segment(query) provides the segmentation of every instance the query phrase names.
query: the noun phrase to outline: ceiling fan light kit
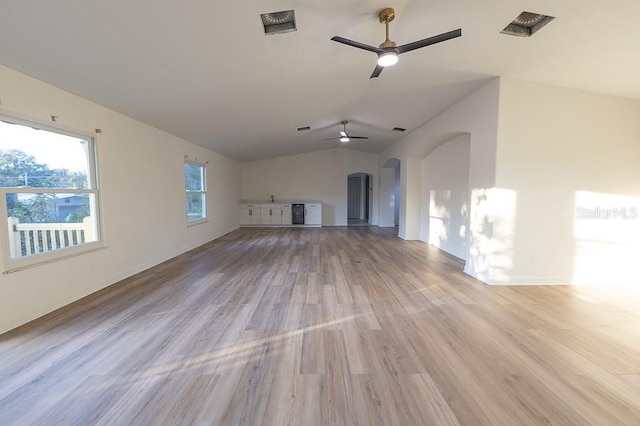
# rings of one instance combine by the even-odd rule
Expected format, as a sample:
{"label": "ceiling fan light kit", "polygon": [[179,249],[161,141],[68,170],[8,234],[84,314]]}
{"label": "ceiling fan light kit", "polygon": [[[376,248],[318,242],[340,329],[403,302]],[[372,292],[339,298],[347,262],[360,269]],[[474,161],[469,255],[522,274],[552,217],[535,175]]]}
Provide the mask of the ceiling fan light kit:
{"label": "ceiling fan light kit", "polygon": [[391,52],[393,51],[389,52],[385,52],[379,55],[378,57],[378,61],[377,62],[379,66],[385,67],[395,65],[398,61],[398,56],[397,52]]}
{"label": "ceiling fan light kit", "polygon": [[386,36],[385,41],[377,48],[369,45],[337,36],[332,37],[331,40],[354,47],[372,52],[378,55],[377,65],[369,78],[377,78],[385,67],[395,65],[398,61],[398,56],[404,53],[434,44],[449,40],[458,37],[462,35],[461,29],[459,29],[421,40],[399,46],[389,38],[389,24],[395,17],[395,12],[393,8],[385,8],[380,11],[378,15],[380,23],[384,23]]}

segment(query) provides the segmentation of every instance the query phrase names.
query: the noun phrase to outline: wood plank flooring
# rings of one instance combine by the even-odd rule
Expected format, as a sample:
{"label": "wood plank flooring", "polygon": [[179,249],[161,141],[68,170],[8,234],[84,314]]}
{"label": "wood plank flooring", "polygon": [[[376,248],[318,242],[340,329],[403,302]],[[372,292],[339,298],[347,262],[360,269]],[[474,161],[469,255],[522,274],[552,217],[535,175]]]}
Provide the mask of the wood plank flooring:
{"label": "wood plank flooring", "polygon": [[188,424],[212,425],[640,425],[640,295],[639,291],[573,287],[489,287],[461,273],[462,262],[425,244],[398,240],[391,229],[368,227],[300,229],[241,229],[198,249],[171,260],[0,337],[0,425]]}

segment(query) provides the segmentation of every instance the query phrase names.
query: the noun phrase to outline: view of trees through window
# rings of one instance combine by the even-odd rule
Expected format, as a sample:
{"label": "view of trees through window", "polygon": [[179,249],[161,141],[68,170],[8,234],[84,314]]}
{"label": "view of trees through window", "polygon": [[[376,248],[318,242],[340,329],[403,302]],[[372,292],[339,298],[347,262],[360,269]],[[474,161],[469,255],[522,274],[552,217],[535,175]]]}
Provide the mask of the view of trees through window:
{"label": "view of trees through window", "polygon": [[[0,150],[0,186],[7,188],[18,188],[22,187],[37,188],[87,188],[88,184],[87,176],[85,172],[62,169],[50,169],[47,164],[38,163],[35,157],[19,150],[10,149],[8,150]],[[69,222],[81,222],[83,218],[89,215],[89,199],[88,194],[72,194],[38,193],[33,194],[7,193],[6,198],[8,216],[17,218],[24,222],[36,223],[64,221]],[[60,217],[60,207],[69,203],[74,200],[72,209],[61,209],[67,213],[64,217]],[[72,197],[79,197],[82,201],[68,199]]]}
{"label": "view of trees through window", "polygon": [[204,165],[186,162],[185,165],[185,185],[186,195],[187,217],[188,223],[206,218],[206,199],[205,176],[205,169]]}
{"label": "view of trees through window", "polygon": [[3,208],[8,227],[8,240],[3,237],[9,249],[10,257],[14,259],[81,245],[98,240],[96,211],[97,193],[91,159],[93,151],[93,138],[74,136],[51,129],[33,127],[28,123],[23,124],[0,120],[0,200],[5,199]]}

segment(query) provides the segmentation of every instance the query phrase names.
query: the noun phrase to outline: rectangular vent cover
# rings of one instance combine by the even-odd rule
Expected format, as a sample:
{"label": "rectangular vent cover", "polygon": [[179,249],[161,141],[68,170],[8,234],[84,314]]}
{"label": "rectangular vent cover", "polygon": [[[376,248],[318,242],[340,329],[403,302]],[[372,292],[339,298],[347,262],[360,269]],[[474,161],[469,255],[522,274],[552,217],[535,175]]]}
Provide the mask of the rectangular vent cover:
{"label": "rectangular vent cover", "polygon": [[280,34],[289,32],[296,31],[295,10],[287,10],[283,11],[261,14],[261,18],[264,29],[266,35]]}
{"label": "rectangular vent cover", "polygon": [[555,19],[554,17],[536,13],[527,12],[523,12],[517,17],[506,27],[500,32],[503,34],[522,37],[530,37],[550,22]]}

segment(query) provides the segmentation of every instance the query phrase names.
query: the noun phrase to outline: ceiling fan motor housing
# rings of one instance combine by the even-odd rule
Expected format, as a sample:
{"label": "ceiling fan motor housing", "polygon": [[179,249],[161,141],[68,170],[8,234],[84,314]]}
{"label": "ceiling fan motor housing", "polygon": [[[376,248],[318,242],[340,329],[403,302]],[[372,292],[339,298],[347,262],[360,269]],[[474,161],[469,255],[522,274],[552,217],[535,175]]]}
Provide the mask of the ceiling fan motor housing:
{"label": "ceiling fan motor housing", "polygon": [[388,40],[386,40],[381,44],[378,46],[382,49],[388,50],[386,49],[394,49],[396,48],[396,44],[394,41]]}

